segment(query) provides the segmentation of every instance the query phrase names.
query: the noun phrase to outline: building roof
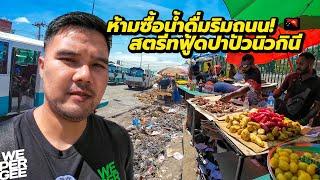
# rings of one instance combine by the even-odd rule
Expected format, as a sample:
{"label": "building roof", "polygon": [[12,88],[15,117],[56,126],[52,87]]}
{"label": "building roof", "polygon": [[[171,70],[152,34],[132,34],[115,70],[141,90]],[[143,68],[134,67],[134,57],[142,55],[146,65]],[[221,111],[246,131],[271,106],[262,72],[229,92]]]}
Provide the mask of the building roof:
{"label": "building roof", "polygon": [[14,41],[23,43],[31,45],[40,46],[44,47],[44,42],[42,41],[30,38],[29,38],[22,36],[14,34],[2,32],[0,32],[0,40]]}

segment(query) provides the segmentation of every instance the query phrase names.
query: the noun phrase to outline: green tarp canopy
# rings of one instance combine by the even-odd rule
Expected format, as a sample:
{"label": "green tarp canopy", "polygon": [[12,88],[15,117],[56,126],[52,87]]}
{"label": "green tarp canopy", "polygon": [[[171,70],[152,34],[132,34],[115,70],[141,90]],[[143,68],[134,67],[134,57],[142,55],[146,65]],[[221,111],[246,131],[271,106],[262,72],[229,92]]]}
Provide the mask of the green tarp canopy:
{"label": "green tarp canopy", "polygon": [[300,25],[302,30],[303,29],[320,28],[320,0],[240,0],[242,1],[236,0],[224,0],[230,15],[231,19],[242,20],[268,20],[272,17],[279,17],[279,24],[282,24],[285,18],[290,18],[299,17],[301,18]]}

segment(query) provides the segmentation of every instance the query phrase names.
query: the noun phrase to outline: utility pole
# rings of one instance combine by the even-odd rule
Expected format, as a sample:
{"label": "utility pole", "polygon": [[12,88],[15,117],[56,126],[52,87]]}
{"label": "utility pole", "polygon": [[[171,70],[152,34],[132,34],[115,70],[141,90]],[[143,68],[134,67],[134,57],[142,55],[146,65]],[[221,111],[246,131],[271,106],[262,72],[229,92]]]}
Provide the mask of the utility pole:
{"label": "utility pole", "polygon": [[36,22],[33,24],[32,25],[38,28],[38,30],[37,39],[40,40],[41,34],[41,27],[45,27],[47,25],[43,22]]}
{"label": "utility pole", "polygon": [[141,54],[140,65],[140,69],[142,66],[142,53]]}
{"label": "utility pole", "polygon": [[92,13],[93,15],[95,4],[95,0],[93,0],[92,11],[91,15]]}

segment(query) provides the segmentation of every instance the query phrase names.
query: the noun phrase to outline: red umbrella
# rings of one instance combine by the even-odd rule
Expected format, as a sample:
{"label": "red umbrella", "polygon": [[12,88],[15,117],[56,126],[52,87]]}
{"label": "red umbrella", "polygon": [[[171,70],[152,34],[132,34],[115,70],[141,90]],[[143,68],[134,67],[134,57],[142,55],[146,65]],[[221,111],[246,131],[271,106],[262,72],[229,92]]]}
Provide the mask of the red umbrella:
{"label": "red umbrella", "polygon": [[[277,40],[280,34],[297,34],[300,32],[304,32],[305,34],[305,38],[303,44],[303,48],[301,49],[305,49],[311,46],[316,45],[320,43],[320,29],[309,29],[307,30],[289,31],[282,29],[284,28],[278,27],[277,32],[273,35],[271,36]],[[296,55],[299,53],[280,53],[276,52],[262,53],[252,52],[252,51],[248,53],[252,55],[253,55],[255,60],[255,64],[265,64],[270,62],[274,60],[278,60],[288,58]],[[227,53],[227,62],[231,64],[240,65],[241,60],[243,55],[247,53]]]}

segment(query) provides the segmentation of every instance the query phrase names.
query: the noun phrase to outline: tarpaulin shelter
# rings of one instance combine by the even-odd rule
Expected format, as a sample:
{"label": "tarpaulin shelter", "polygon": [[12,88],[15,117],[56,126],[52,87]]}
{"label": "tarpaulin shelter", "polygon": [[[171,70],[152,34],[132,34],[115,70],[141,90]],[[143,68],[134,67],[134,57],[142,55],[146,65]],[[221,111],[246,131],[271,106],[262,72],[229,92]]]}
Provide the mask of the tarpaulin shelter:
{"label": "tarpaulin shelter", "polygon": [[159,71],[157,74],[164,76],[165,75],[173,77],[177,76],[175,75],[182,76],[187,76],[188,74],[188,67],[184,66],[175,66],[171,67],[167,67]]}
{"label": "tarpaulin shelter", "polygon": [[[269,1],[261,0],[243,0],[240,2],[236,0],[224,0],[224,1],[229,12],[231,18],[235,20],[268,20],[273,17],[278,17],[280,26],[276,32],[273,36],[277,37],[281,34],[297,34],[302,31],[306,34],[306,37],[303,45],[303,49],[320,43],[320,0],[267,0]],[[250,52],[254,57],[257,64],[264,64],[269,62],[273,60],[288,58],[292,56],[297,55],[297,53],[278,53],[274,52],[266,53],[262,53]],[[296,18],[299,17],[301,22],[299,28],[303,30],[289,32],[280,27],[282,26],[285,18]],[[227,53],[227,62],[234,64],[239,64],[241,60],[243,53]]]}
{"label": "tarpaulin shelter", "polygon": [[[273,38],[278,39],[279,35],[284,34],[296,34],[300,32],[301,32],[305,33],[305,37],[302,50],[320,43],[320,29],[312,29],[306,30],[292,31],[284,30],[283,28],[279,27],[278,28],[278,29],[274,35],[272,35]],[[253,55],[255,59],[255,64],[265,64],[270,62],[274,60],[284,59],[287,58],[297,55],[297,53],[281,52],[272,52],[260,53],[250,51],[249,54]],[[231,64],[239,65],[241,61],[242,56],[247,53],[227,53],[227,62]]]}

